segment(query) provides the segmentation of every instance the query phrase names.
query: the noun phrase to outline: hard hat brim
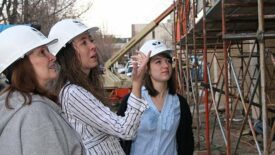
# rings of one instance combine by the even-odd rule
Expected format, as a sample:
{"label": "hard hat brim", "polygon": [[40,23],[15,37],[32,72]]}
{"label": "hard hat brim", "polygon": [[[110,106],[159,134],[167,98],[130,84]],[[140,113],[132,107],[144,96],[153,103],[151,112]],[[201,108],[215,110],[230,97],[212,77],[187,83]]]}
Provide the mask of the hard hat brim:
{"label": "hard hat brim", "polygon": [[151,53],[150,58],[160,54],[164,54],[162,53],[167,54],[171,56],[173,51],[172,49],[166,49],[168,50],[160,51],[156,51]]}
{"label": "hard hat brim", "polygon": [[[14,53],[14,55],[8,59],[7,58],[5,62],[1,62],[0,67],[0,73],[1,73],[12,64],[20,58],[22,58],[28,53],[36,48],[37,48],[44,45],[49,45],[57,42],[57,39],[44,39],[43,41],[39,42],[36,44],[28,48],[24,49],[25,50],[21,53],[24,53],[24,55],[17,55],[17,53]],[[6,65],[3,65],[4,64]]]}
{"label": "hard hat brim", "polygon": [[83,31],[80,31],[77,33],[73,35],[69,38],[66,38],[68,39],[62,41],[61,43],[60,41],[58,42],[64,46],[55,47],[51,47],[50,45],[50,50],[52,54],[56,56],[62,48],[66,46],[66,44],[70,42],[75,38],[80,35],[86,32],[89,32],[87,33],[92,34],[96,32],[99,28],[97,27],[90,27],[92,28],[88,28],[81,30]]}
{"label": "hard hat brim", "polygon": [[96,27],[90,27],[92,28],[88,28],[78,32],[79,33],[75,34],[74,35],[71,39],[70,37],[70,41],[69,39],[65,44],[66,44],[71,41],[78,36],[86,32],[90,33],[88,34],[93,34],[95,32],[100,28]]}

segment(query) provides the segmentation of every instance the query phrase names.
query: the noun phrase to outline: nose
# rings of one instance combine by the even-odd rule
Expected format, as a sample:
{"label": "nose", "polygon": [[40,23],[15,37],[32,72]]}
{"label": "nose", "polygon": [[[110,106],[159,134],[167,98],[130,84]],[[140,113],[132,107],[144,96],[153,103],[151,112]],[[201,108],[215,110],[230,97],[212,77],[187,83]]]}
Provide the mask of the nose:
{"label": "nose", "polygon": [[169,67],[169,64],[171,64],[167,61],[165,61],[162,63],[163,67]]}
{"label": "nose", "polygon": [[89,47],[91,50],[96,52],[96,46],[92,41],[89,46]]}
{"label": "nose", "polygon": [[56,59],[56,58],[52,53],[48,52],[48,57],[50,61],[55,61]]}

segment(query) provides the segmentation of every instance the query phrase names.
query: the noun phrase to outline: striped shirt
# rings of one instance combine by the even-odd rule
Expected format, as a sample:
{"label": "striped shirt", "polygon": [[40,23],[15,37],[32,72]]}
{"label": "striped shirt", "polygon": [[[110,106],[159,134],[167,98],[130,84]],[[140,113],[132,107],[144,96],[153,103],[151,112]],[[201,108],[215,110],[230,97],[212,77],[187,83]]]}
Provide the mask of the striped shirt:
{"label": "striped shirt", "polygon": [[62,105],[62,109],[73,128],[80,134],[86,149],[87,154],[92,155],[123,155],[125,154],[119,143],[119,138],[128,140],[132,139],[136,136],[136,132],[139,125],[141,116],[143,112],[148,106],[145,101],[138,98],[131,94],[128,100],[128,105],[127,110],[124,117],[118,116],[105,106],[89,92],[83,88],[73,84],[64,87],[59,96],[59,100]]}

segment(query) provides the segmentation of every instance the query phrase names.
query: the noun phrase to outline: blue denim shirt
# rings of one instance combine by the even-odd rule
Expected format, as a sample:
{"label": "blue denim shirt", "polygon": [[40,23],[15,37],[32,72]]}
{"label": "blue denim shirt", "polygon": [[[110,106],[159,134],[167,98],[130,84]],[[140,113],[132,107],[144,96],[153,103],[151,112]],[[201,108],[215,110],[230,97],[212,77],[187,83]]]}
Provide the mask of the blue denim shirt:
{"label": "blue denim shirt", "polygon": [[179,124],[180,114],[180,105],[179,100],[177,95],[171,95],[167,93],[163,107],[161,112],[157,109],[147,91],[148,90],[142,89],[142,95],[147,102],[148,102],[149,108],[144,112],[142,116],[140,125],[138,129],[136,138],[133,141],[131,149],[131,155],[177,155],[176,131]]}

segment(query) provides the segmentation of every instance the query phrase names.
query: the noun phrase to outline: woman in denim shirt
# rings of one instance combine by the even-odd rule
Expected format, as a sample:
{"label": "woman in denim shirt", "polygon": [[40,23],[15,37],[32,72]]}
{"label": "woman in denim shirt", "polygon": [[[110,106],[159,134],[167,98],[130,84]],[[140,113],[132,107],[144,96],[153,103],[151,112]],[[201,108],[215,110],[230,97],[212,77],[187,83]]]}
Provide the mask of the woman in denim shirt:
{"label": "woman in denim shirt", "polygon": [[[192,128],[192,116],[188,105],[186,101],[183,97],[176,93],[176,82],[175,75],[172,68],[172,63],[171,50],[167,48],[167,46],[160,41],[156,40],[149,40],[141,47],[140,51],[146,54],[151,50],[151,55],[148,64],[148,69],[144,79],[144,86],[142,90],[142,97],[148,102],[149,108],[145,110],[142,116],[140,125],[137,132],[136,138],[131,141],[122,141],[121,144],[126,154],[137,155],[143,154],[144,155],[189,155],[193,154],[194,146],[194,142]],[[123,101],[119,110],[118,113],[123,116],[126,109],[128,95],[126,96]]]}

